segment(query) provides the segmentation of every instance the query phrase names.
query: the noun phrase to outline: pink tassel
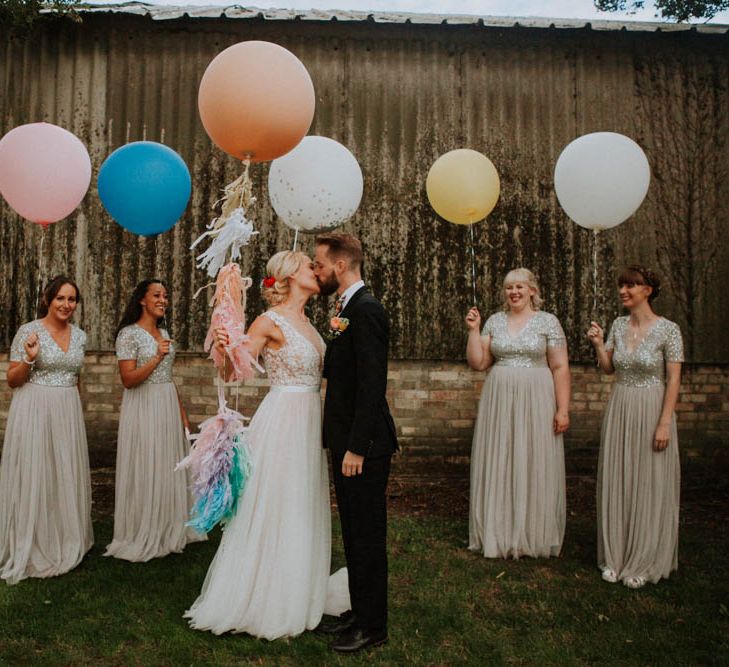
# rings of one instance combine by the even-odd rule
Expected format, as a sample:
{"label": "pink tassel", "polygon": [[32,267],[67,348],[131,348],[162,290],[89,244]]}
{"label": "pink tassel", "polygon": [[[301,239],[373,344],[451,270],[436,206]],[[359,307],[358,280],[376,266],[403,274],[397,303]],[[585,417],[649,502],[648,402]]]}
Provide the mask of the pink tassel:
{"label": "pink tassel", "polygon": [[228,333],[231,342],[225,348],[232,367],[231,380],[238,381],[254,378],[254,369],[263,372],[261,367],[248,351],[246,344],[250,339],[245,333],[245,303],[246,293],[251,284],[250,278],[243,278],[238,264],[230,263],[220,269],[216,281],[216,289],[212,300],[213,308],[210,327],[205,340],[204,349],[210,352],[210,358],[218,369],[223,370],[227,358],[213,345],[215,329],[224,328]]}

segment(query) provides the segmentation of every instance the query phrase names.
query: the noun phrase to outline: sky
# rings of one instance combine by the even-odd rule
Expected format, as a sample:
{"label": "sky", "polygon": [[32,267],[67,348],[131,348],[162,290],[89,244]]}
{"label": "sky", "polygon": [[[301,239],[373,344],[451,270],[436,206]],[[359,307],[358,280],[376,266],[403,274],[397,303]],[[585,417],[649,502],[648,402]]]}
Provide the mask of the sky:
{"label": "sky", "polygon": [[[647,8],[635,14],[597,12],[591,0],[251,0],[251,3],[241,2],[236,3],[245,6],[264,8],[317,9],[335,9],[385,12],[389,11],[446,14],[466,14],[504,16],[536,16],[558,18],[570,18],[657,21],[652,3],[646,2]],[[152,4],[167,5],[218,5],[235,4],[224,0],[156,0]],[[717,15],[711,22],[729,24],[729,10]],[[89,0],[99,4],[115,4],[117,0]]]}

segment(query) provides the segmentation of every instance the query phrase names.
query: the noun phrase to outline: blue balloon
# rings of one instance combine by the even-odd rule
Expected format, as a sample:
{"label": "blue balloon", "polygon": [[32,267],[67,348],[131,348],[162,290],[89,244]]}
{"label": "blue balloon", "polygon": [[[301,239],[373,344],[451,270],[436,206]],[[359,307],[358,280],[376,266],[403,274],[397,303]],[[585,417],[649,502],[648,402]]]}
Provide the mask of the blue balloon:
{"label": "blue balloon", "polygon": [[127,144],[114,151],[102,164],[98,178],[98,192],[103,205],[115,221],[129,231],[142,236],[152,236],[166,231],[175,225],[186,209],[191,193],[191,177],[186,164],[180,155],[167,146],[154,142],[142,141]]}

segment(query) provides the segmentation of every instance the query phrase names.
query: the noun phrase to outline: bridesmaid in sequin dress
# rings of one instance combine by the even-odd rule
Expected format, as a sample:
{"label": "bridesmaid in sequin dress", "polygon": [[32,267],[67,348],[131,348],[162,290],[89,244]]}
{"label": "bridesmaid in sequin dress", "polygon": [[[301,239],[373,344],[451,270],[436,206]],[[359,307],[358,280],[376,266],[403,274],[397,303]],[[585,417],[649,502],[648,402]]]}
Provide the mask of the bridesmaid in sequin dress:
{"label": "bridesmaid in sequin dress", "polygon": [[56,276],[45,288],[38,319],[21,326],[12,342],[7,379],[9,386],[14,389],[5,435],[0,468],[0,576],[10,585],[28,577],[48,577],[63,574],[77,566],[93,544],[91,516],[91,488],[86,433],[78,388],[79,376],[84,360],[86,334],[70,322],[80,299],[80,293],[75,283],[65,276]]}
{"label": "bridesmaid in sequin dress", "polygon": [[563,436],[569,425],[570,376],[565,336],[557,318],[538,309],[541,301],[534,275],[524,268],[511,271],[504,280],[505,311],[491,315],[479,335],[481,317],[476,307],[466,317],[469,334],[467,353],[468,365],[475,370],[490,369],[483,386],[472,444],[469,528],[469,548],[491,558],[547,557],[559,555],[565,531],[565,480]]}
{"label": "bridesmaid in sequin dress", "polygon": [[188,542],[206,539],[185,525],[192,502],[188,492],[188,476],[183,472],[174,472],[175,464],[186,456],[189,450],[184,431],[188,426],[187,416],[171,376],[176,351],[167,331],[160,328],[168,303],[166,286],[158,279],[144,280],[136,287],[124,314],[117,333],[116,348],[124,391],[119,424],[116,466],[114,529],[113,540],[103,555],[138,562],[182,551]]}
{"label": "bridesmaid in sequin dress", "polygon": [[601,327],[593,321],[587,334],[597,353],[599,365],[606,374],[616,373],[616,379],[603,421],[597,483],[598,562],[604,580],[613,583],[621,581],[630,588],[640,588],[648,581],[655,583],[677,569],[680,479],[678,441],[674,409],[678,398],[683,350],[682,336],[678,325],[656,314],[650,305],[661,289],[658,277],[651,270],[632,265],[622,272],[618,280],[621,302],[631,315],[616,318],[605,343]]}

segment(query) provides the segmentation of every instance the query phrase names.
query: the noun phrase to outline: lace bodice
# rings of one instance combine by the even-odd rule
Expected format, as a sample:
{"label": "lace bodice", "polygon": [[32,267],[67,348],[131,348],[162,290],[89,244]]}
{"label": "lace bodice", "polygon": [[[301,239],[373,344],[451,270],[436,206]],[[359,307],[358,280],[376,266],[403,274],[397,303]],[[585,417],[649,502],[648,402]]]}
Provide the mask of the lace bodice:
{"label": "lace bodice", "polygon": [[616,382],[628,386],[641,388],[665,383],[665,362],[683,362],[683,343],[680,329],[677,324],[661,317],[651,328],[633,350],[629,350],[627,336],[630,316],[616,318],[613,323],[606,344],[606,349],[614,351],[612,360],[616,373]]}
{"label": "lace bodice", "polygon": [[[138,368],[145,365],[157,354],[158,343],[154,336],[137,324],[132,324],[122,329],[119,333],[116,340],[116,353],[118,360],[135,360]],[[169,352],[142,384],[159,384],[172,382],[172,369],[174,364],[175,354],[174,344],[171,344]],[[165,340],[171,338],[166,330],[160,328],[160,333]]]}
{"label": "lace bodice", "polygon": [[547,367],[546,347],[562,347],[566,345],[565,335],[559,322],[555,316],[549,313],[537,311],[520,331],[513,335],[508,331],[507,313],[499,312],[490,316],[483,327],[482,336],[491,336],[490,349],[495,359],[495,365],[502,366],[529,368]]}
{"label": "lace bodice", "polygon": [[324,351],[324,342],[318,334],[318,348],[306,337],[301,333],[283,316],[273,311],[267,311],[264,315],[270,318],[281,330],[287,342],[278,351],[265,346],[262,354],[264,366],[272,386],[320,386],[321,380]]}
{"label": "lace bodice", "polygon": [[13,340],[10,353],[10,361],[21,361],[25,355],[24,342],[32,333],[37,333],[39,340],[39,351],[35,363],[28,377],[27,382],[40,385],[59,387],[75,386],[78,382],[78,376],[83,365],[86,340],[86,333],[72,324],[70,343],[67,352],[63,352],[39,319],[25,324],[20,327]]}

